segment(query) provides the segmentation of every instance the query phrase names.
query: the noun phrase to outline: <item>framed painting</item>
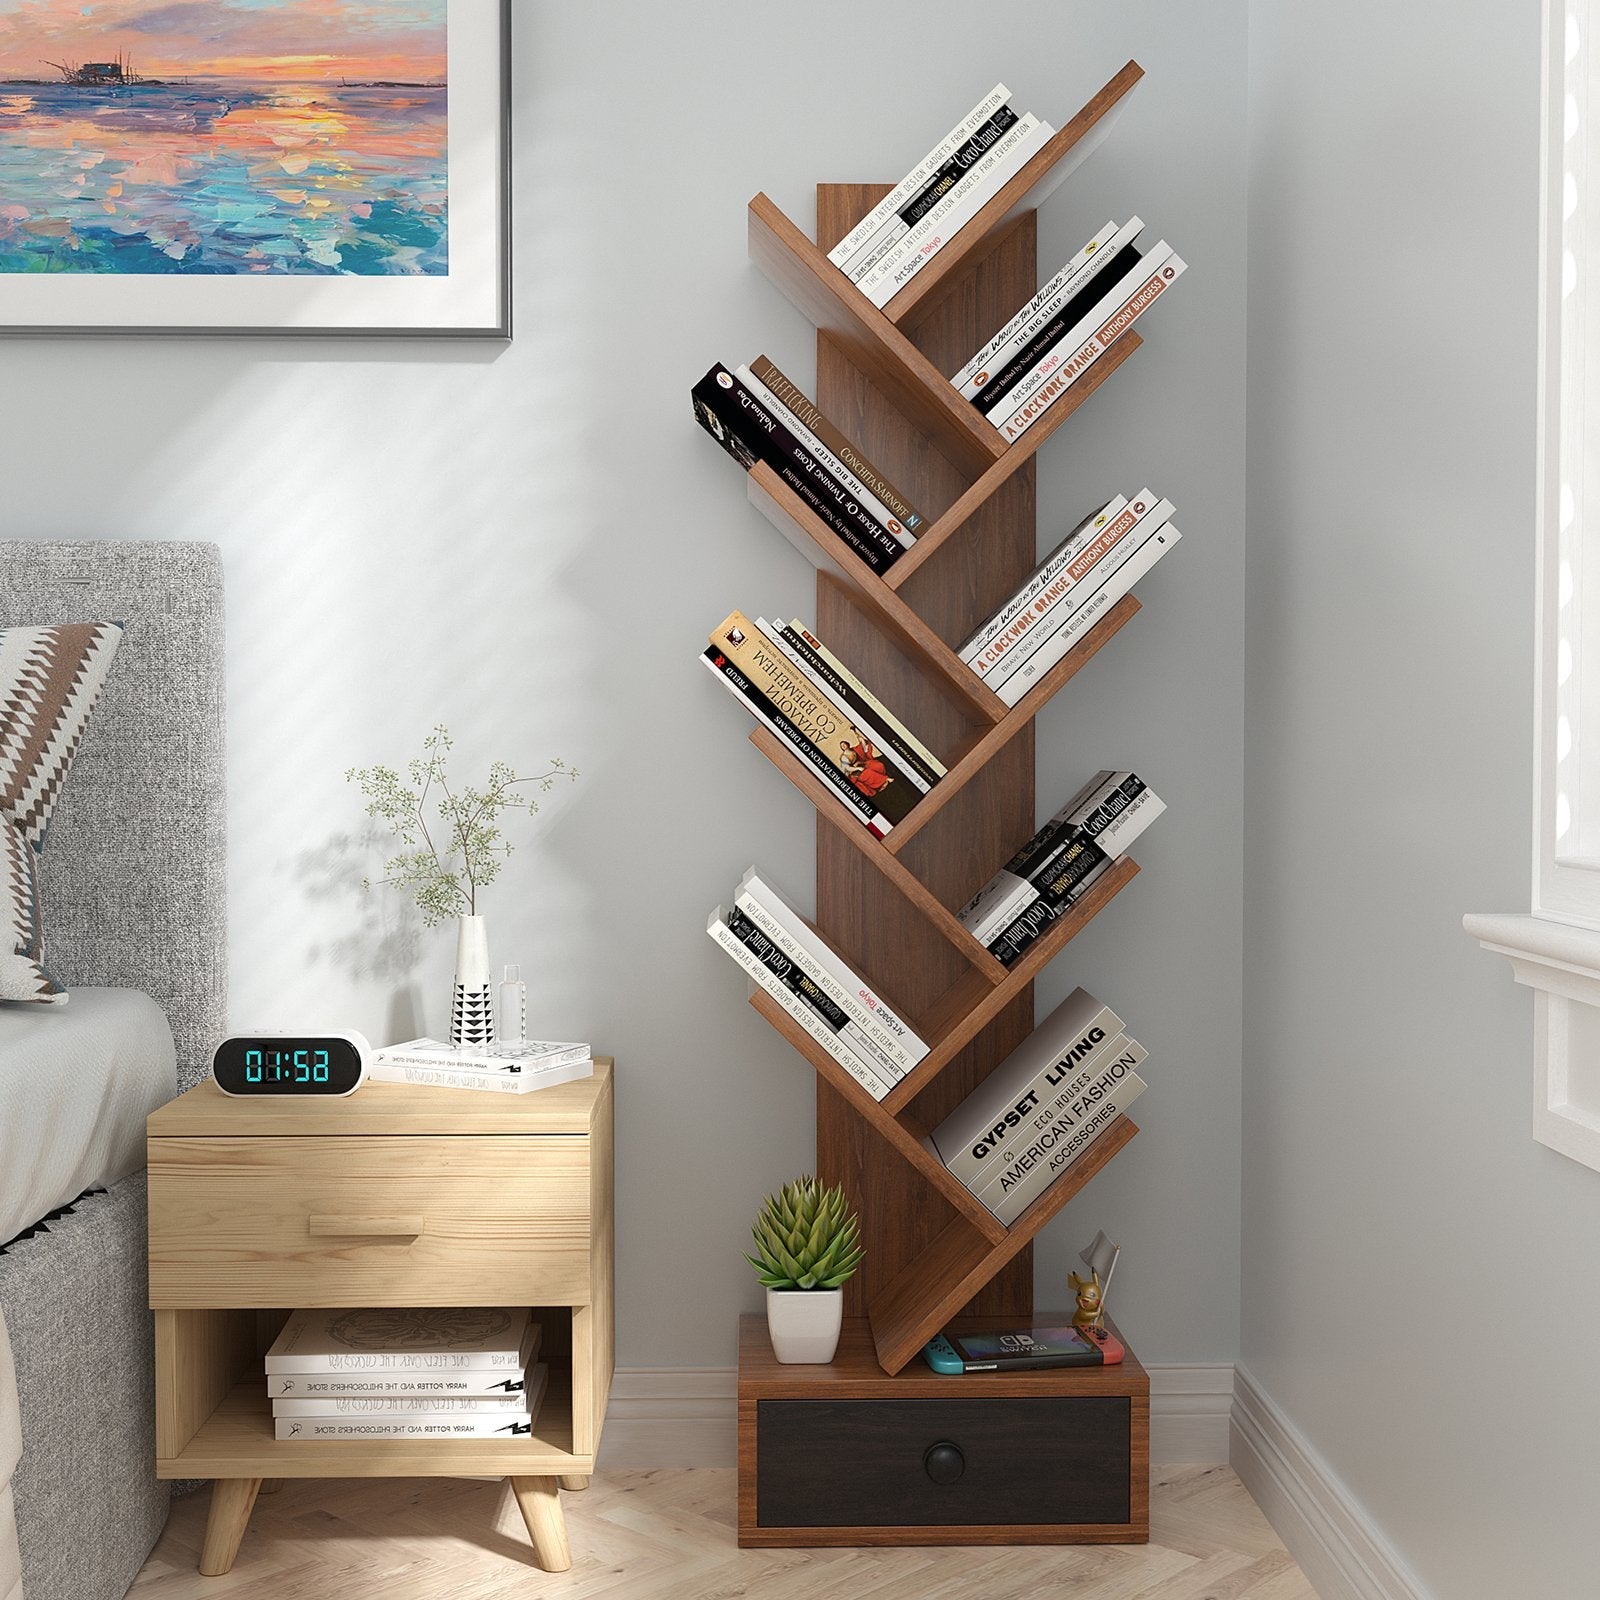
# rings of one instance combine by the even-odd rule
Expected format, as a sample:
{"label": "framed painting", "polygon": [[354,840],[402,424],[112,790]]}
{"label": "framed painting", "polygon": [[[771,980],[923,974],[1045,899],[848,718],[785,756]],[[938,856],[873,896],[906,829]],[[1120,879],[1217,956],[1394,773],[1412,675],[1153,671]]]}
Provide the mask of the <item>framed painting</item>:
{"label": "framed painting", "polygon": [[13,333],[196,333],[509,336],[509,0],[0,0],[0,329]]}

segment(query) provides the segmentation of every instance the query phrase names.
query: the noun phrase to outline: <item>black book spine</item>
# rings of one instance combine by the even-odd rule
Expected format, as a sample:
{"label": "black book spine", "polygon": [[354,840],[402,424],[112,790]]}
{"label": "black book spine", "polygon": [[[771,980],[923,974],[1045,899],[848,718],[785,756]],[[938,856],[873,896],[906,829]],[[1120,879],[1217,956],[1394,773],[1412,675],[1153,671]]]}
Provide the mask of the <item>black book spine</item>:
{"label": "black book spine", "polygon": [[1125,278],[1135,270],[1142,255],[1135,244],[1129,243],[1118,253],[1114,260],[1071,298],[1002,371],[972,397],[971,403],[985,413],[994,406],[1042,360],[1049,351]]}
{"label": "black book spine", "polygon": [[703,653],[704,657],[746,703],[760,721],[780,737],[818,773],[828,787],[855,811],[876,835],[882,836],[875,820],[878,814],[869,801],[850,786],[843,774],[804,734],[801,730],[780,712],[767,695],[714,646],[709,646]]}
{"label": "black book spine", "polygon": [[852,497],[844,487],[726,368],[717,365],[693,390],[697,419],[744,465],[744,457],[710,426],[710,419],[719,423],[725,434],[741,442],[750,456],[769,462],[833,530],[878,572],[885,571],[906,549]]}
{"label": "black book spine", "polygon": [[743,912],[734,907],[728,913],[728,928],[788,990],[807,1005],[834,1034],[841,1034],[850,1019],[845,1012],[823,993],[820,988],[787,957],[772,942]]}
{"label": "black book spine", "polygon": [[1104,873],[1111,859],[1093,840],[1081,834],[1068,845],[1049,877],[1040,883],[1040,897],[1025,909],[1020,916],[989,944],[988,949],[1006,967],[1013,965],[1053,922],[1068,911],[1085,890]]}
{"label": "black book spine", "polygon": [[893,728],[885,725],[885,719],[821,657],[799,631],[790,624],[781,629],[781,636],[827,686],[837,702],[877,728],[900,764],[923,778],[932,787],[941,777],[918,754],[897,737]]}
{"label": "black book spine", "polygon": [[909,226],[914,226],[953,188],[958,184],[981,155],[993,146],[1005,132],[1019,120],[1018,114],[1008,105],[1003,107],[956,150],[912,200],[898,215]]}

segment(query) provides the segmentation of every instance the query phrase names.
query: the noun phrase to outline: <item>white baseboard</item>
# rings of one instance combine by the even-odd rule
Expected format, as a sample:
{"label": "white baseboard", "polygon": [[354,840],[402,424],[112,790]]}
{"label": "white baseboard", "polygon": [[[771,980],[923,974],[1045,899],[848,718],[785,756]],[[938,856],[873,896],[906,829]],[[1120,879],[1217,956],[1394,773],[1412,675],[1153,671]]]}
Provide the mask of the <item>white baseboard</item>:
{"label": "white baseboard", "polygon": [[[598,1464],[600,1471],[736,1466],[736,1369],[638,1368],[616,1370]],[[1153,1464],[1223,1463],[1228,1459],[1230,1410],[1233,1397],[1233,1369],[1229,1364],[1151,1366],[1151,1454]]]}
{"label": "white baseboard", "polygon": [[1431,1600],[1429,1593],[1410,1573],[1371,1517],[1276,1405],[1241,1368],[1236,1371],[1231,1433],[1230,1464],[1323,1600]]}

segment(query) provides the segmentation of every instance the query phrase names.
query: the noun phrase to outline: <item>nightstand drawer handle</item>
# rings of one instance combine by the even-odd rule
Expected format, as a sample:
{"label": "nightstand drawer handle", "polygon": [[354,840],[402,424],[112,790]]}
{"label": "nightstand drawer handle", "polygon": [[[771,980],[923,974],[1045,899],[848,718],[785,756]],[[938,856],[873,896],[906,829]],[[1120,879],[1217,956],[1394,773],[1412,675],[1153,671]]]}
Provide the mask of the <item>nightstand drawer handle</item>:
{"label": "nightstand drawer handle", "polygon": [[417,1216],[313,1215],[308,1218],[308,1234],[313,1237],[357,1236],[412,1237],[421,1235],[425,1230],[425,1219]]}

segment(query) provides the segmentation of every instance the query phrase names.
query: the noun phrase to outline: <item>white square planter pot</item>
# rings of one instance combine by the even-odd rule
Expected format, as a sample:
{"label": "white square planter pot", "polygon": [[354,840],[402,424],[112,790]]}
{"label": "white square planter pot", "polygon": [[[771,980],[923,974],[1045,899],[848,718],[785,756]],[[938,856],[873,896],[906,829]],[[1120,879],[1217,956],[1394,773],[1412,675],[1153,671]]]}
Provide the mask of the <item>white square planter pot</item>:
{"label": "white square planter pot", "polygon": [[767,1288],[767,1316],[770,1338],[777,1361],[787,1364],[826,1364],[834,1358],[842,1326],[842,1288],[827,1290],[782,1290]]}

